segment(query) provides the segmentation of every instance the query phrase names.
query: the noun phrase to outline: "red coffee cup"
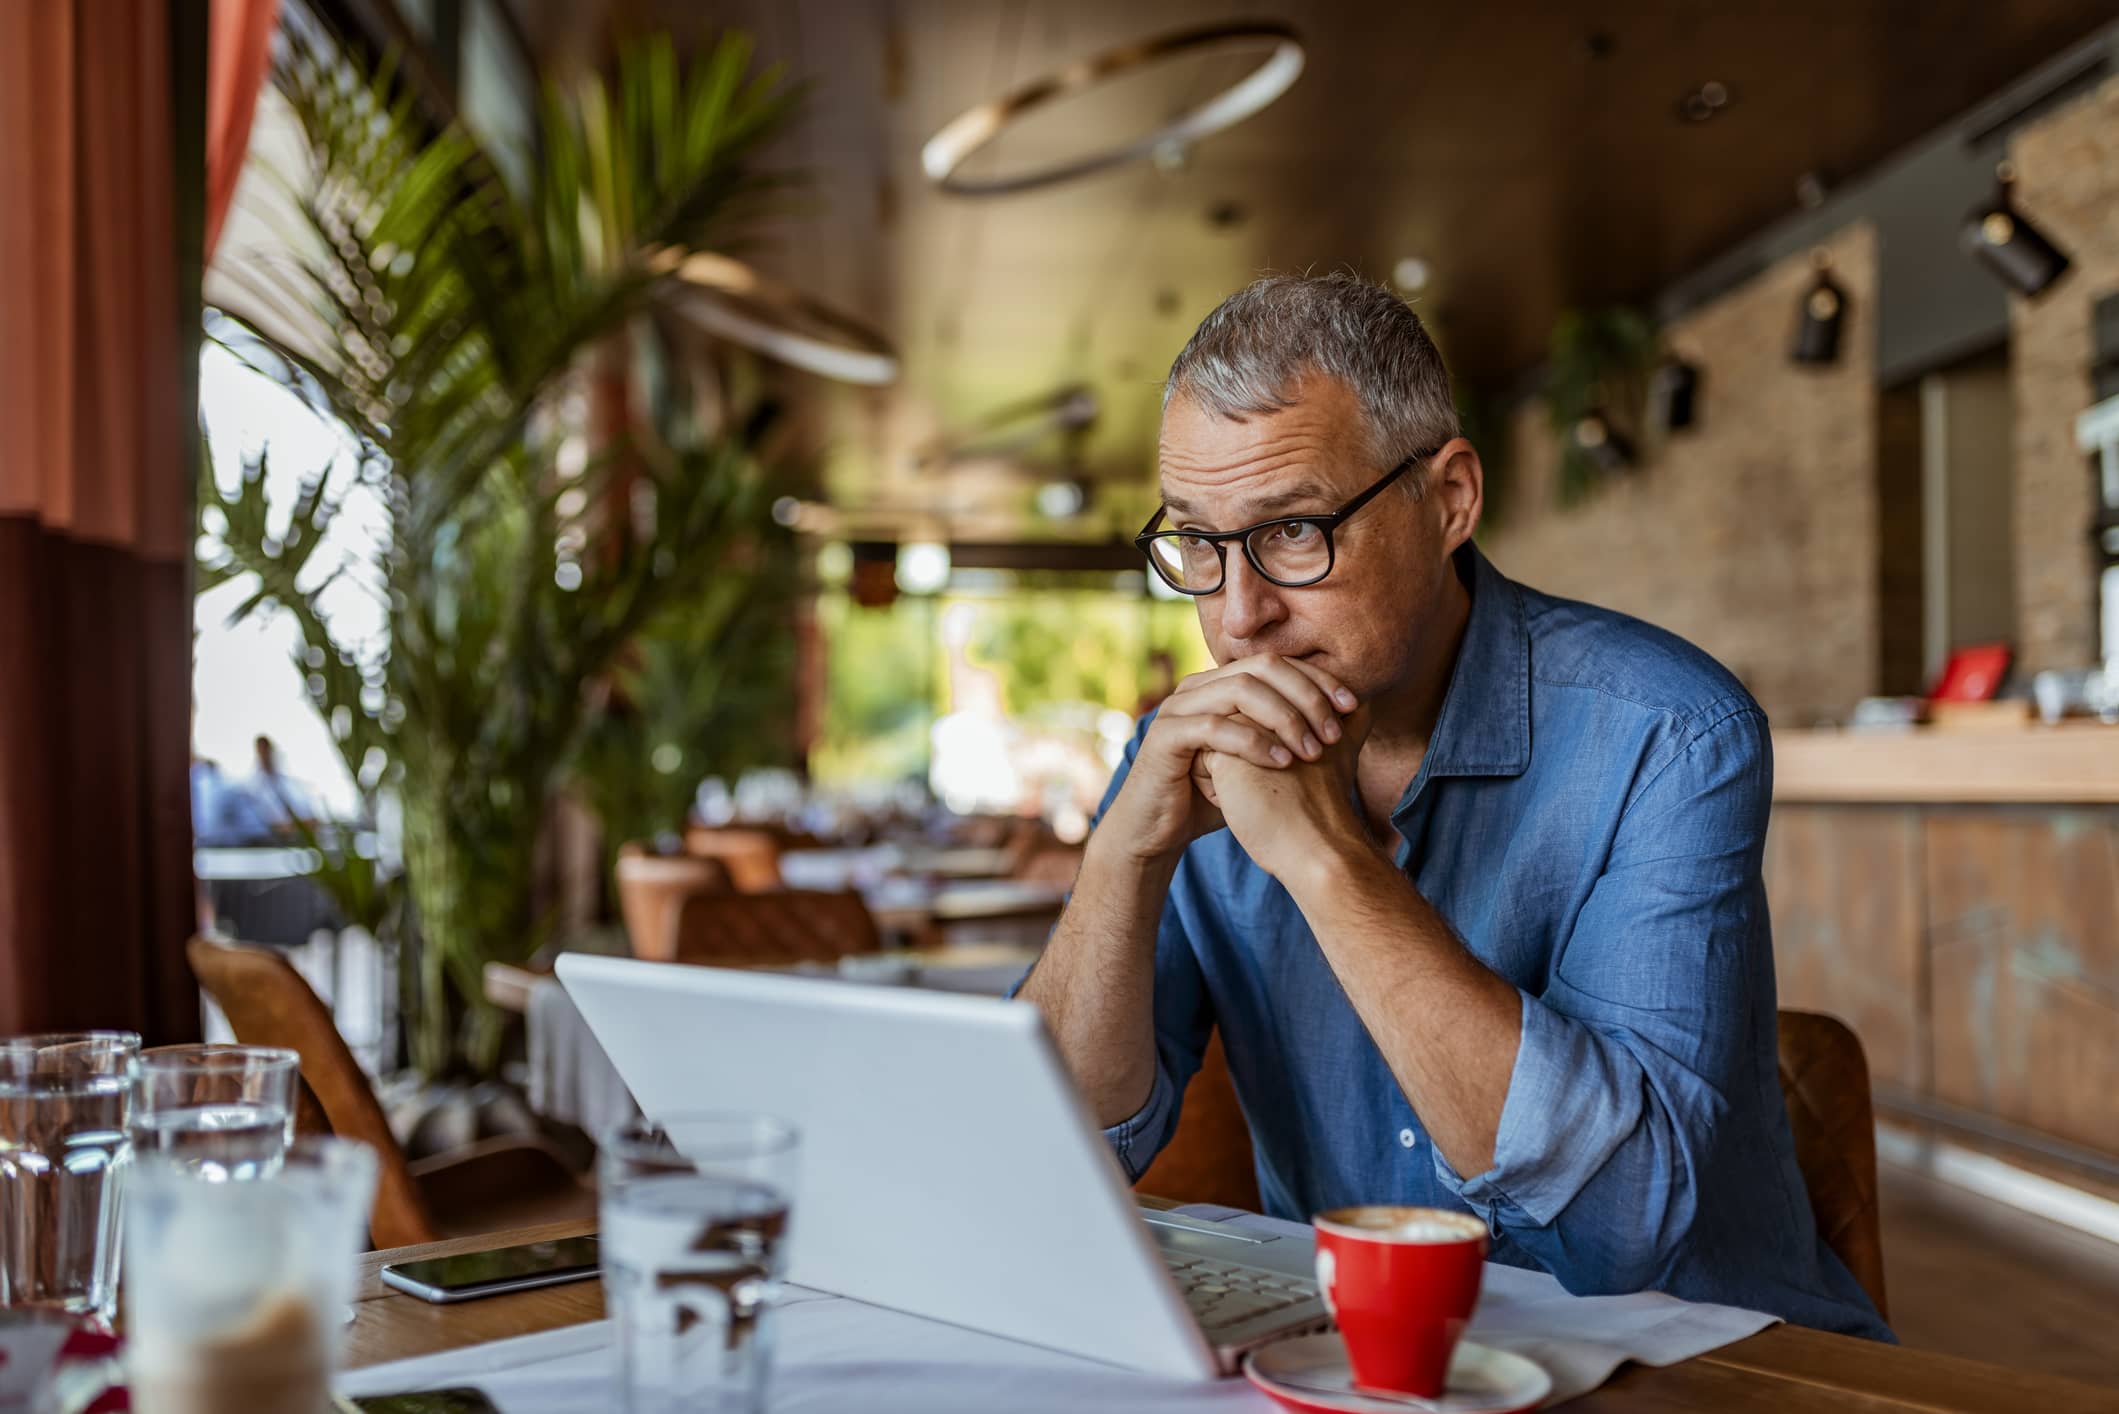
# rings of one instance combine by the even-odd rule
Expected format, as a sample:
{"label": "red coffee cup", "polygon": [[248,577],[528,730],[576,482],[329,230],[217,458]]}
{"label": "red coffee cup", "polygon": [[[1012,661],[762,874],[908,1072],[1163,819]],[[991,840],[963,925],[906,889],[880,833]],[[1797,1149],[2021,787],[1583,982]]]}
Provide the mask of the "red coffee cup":
{"label": "red coffee cup", "polygon": [[1356,1385],[1430,1398],[1443,1394],[1452,1353],[1476,1305],[1488,1243],[1485,1226],[1471,1214],[1426,1207],[1375,1205],[1334,1209],[1314,1217],[1317,1274],[1320,1291],[1342,1334]]}

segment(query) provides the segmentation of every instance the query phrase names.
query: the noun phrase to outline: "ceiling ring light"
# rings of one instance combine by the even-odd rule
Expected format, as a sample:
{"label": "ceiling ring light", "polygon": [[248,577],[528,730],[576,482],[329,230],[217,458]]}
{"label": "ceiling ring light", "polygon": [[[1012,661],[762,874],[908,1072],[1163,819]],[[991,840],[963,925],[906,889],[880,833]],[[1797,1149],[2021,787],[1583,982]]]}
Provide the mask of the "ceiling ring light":
{"label": "ceiling ring light", "polygon": [[[963,195],[1002,195],[1060,183],[1174,147],[1179,148],[1231,127],[1269,106],[1292,86],[1304,68],[1306,53],[1294,28],[1274,21],[1211,25],[1177,31],[1102,52],[966,111],[937,131],[921,149],[921,164],[928,178],[946,192]],[[964,163],[1018,117],[1114,78],[1178,57],[1270,40],[1275,46],[1262,64],[1233,85],[1143,137],[1108,150],[1011,175],[975,179],[959,174]]]}
{"label": "ceiling ring light", "polygon": [[715,253],[666,251],[649,263],[658,272],[671,272],[695,289],[685,312],[696,323],[721,339],[834,381],[873,386],[891,384],[899,375],[899,361],[891,343],[878,331],[733,258]]}

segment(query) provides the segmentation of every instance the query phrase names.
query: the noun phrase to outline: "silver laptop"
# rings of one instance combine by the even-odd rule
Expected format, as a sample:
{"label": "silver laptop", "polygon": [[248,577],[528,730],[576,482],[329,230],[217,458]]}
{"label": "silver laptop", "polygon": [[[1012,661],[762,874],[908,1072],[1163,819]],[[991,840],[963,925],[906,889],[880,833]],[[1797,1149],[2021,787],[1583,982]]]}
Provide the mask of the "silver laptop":
{"label": "silver laptop", "polygon": [[1273,1338],[1326,1326],[1307,1240],[1227,1232],[1215,1221],[1142,1210],[1066,1073],[1035,1009],[1025,1003],[819,979],[568,954],[558,961],[558,976],[647,1116],[727,1109],[769,1112],[799,1125],[802,1144],[790,1239],[790,1280],[810,1287],[1139,1370],[1193,1378],[1231,1372],[1242,1352]]}

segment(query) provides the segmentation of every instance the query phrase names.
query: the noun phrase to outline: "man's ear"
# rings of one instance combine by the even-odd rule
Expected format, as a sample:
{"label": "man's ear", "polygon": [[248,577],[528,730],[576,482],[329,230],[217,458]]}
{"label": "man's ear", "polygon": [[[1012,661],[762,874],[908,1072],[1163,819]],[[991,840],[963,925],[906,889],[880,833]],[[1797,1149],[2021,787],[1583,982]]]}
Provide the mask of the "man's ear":
{"label": "man's ear", "polygon": [[1483,464],[1475,447],[1461,435],[1447,443],[1430,462],[1425,498],[1439,522],[1445,553],[1451,553],[1473,537],[1483,512]]}

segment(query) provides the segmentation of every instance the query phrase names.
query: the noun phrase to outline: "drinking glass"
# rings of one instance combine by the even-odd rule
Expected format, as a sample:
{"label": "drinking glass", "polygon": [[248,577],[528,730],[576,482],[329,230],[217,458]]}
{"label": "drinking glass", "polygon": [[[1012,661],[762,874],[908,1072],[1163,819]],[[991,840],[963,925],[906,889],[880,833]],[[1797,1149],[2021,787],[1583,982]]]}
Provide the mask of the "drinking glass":
{"label": "drinking glass", "polygon": [[139,1154],[128,1177],[125,1225],[125,1372],[136,1414],[190,1414],[242,1410],[324,1411],[330,1408],[329,1385],[340,1354],[343,1311],[353,1296],[376,1180],[376,1157],[365,1143],[316,1137],[285,1148],[275,1172],[232,1183],[183,1153]]}
{"label": "drinking glass", "polygon": [[107,1323],[115,1311],[117,1288],[116,1224],[129,1148],[125,1126],[127,1061],[139,1049],[139,1036],[129,1032],[88,1032],[23,1036],[0,1040],[0,1307],[45,1307]]}
{"label": "drinking glass", "polygon": [[194,1168],[208,1180],[243,1180],[268,1177],[277,1170],[292,1140],[299,1058],[294,1050],[236,1045],[178,1045],[140,1051],[131,1062],[132,1093],[128,1129],[136,1155],[158,1154]]}
{"label": "drinking glass", "polygon": [[784,1268],[798,1138],[792,1126],[760,1115],[697,1114],[634,1120],[605,1136],[600,1159],[600,1241],[606,1296],[616,1323],[623,1404],[626,1414],[762,1414],[772,1359],[772,1309]]}

